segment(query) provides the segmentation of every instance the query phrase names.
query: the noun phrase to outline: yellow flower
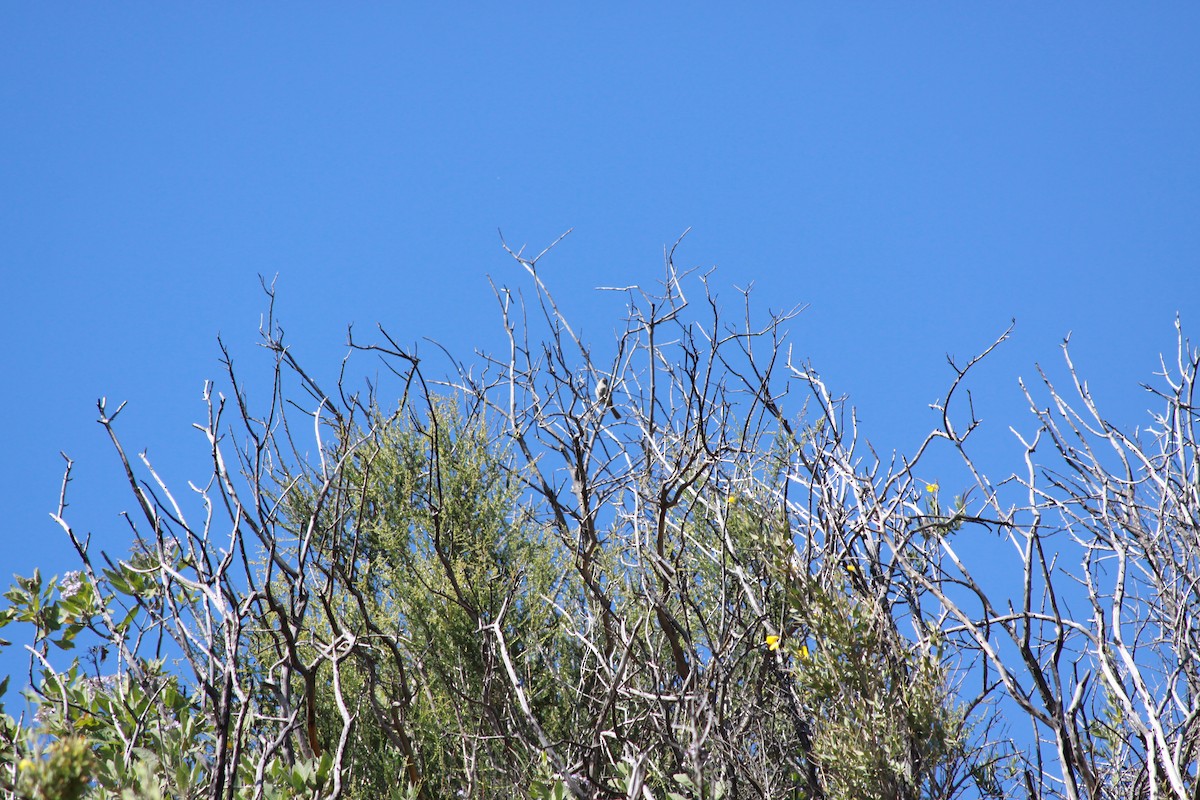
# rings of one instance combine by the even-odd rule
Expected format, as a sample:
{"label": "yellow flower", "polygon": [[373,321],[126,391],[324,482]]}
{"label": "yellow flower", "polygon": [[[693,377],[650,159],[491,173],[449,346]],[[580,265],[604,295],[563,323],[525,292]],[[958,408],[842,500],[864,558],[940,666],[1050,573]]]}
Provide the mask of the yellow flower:
{"label": "yellow flower", "polygon": [[736,504],[738,499],[736,495],[730,495],[727,499],[727,503],[732,506]]}
{"label": "yellow flower", "polygon": [[765,643],[771,651],[775,651],[779,649],[781,638],[779,635],[766,635]]}
{"label": "yellow flower", "polygon": [[853,573],[857,571],[857,567],[851,563],[846,563],[845,566],[845,570],[849,573]]}
{"label": "yellow flower", "polygon": [[33,768],[33,763],[29,758],[24,758],[19,762],[18,767],[20,771],[24,771]]}
{"label": "yellow flower", "polygon": [[926,491],[929,493],[934,493],[938,491],[939,485],[935,482],[926,484]]}
{"label": "yellow flower", "polygon": [[801,660],[805,661],[809,659],[809,651],[806,644],[800,647],[798,651],[798,656]]}

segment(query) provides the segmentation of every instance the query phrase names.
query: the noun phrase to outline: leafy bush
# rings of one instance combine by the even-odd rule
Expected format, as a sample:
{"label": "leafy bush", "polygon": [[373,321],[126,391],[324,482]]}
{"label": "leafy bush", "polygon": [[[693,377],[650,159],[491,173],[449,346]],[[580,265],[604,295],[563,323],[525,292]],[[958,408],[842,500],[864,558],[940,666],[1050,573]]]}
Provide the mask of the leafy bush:
{"label": "leafy bush", "polygon": [[[1093,797],[1192,796],[1196,788],[1196,676],[1198,599],[1196,407],[1190,400],[1200,356],[1184,344],[1151,442],[1121,435],[1080,392],[1089,425],[1047,381],[1054,413],[1031,401],[1041,432],[1065,465],[1034,464],[1032,439],[1027,470],[1011,479],[1030,499],[1011,506],[974,465],[966,443],[978,420],[958,418],[948,404],[975,362],[956,369],[940,425],[914,455],[885,463],[863,449],[853,416],[809,366],[793,363],[783,334],[789,313],[729,327],[704,278],[704,314],[696,316],[672,265],[660,294],[631,291],[627,326],[606,353],[577,337],[530,261],[519,257],[539,299],[532,317],[499,291],[508,348],[432,387],[417,358],[391,340],[352,348],[382,356],[399,378],[397,408],[384,412],[375,393],[325,392],[295,358],[271,318],[263,334],[275,361],[271,394],[257,417],[227,357],[232,403],[210,389],[203,435],[211,473],[188,507],[145,460],[128,459],[104,400],[99,409],[135,498],[132,547],[123,559],[95,552],[65,517],[69,461],[57,520],[76,548],[79,569],[47,582],[38,571],[10,586],[0,623],[30,631],[32,720],[3,719],[5,789],[25,798],[668,798],[821,798]],[[1018,596],[995,603],[957,550],[957,539],[971,534],[1006,537],[1017,556]],[[963,459],[967,486],[942,508],[939,483],[919,474],[928,449],[942,442]],[[1073,538],[1088,616],[1069,617],[1050,513]],[[1021,743],[992,721],[1000,710],[1032,724],[1037,741]],[[1119,468],[1095,454],[1097,441],[1117,451]]]}

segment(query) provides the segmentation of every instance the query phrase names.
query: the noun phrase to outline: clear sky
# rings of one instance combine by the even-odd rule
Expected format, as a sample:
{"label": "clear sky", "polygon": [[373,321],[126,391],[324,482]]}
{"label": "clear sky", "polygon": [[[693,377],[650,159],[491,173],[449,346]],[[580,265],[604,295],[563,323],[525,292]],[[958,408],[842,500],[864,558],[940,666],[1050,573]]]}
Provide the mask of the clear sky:
{"label": "clear sky", "polygon": [[504,344],[487,276],[517,288],[524,277],[500,248],[498,233],[538,250],[570,227],[576,230],[545,264],[547,278],[591,338],[601,340],[620,323],[622,299],[592,287],[654,281],[661,273],[662,249],[691,227],[677,258],[682,266],[712,266],[732,311],[737,287],[753,282],[763,307],[809,306],[791,332],[796,349],[859,407],[864,433],[886,451],[911,448],[935,420],[928,410],[951,378],[944,355],[970,356],[1017,318],[1015,338],[982,369],[973,384],[995,452],[1017,454],[1008,426],[1029,430],[1015,383],[1039,362],[1057,366],[1064,334],[1103,405],[1129,427],[1143,422],[1157,353],[1174,348],[1174,317],[1200,339],[1200,4],[1069,3],[718,4],[714,3],[342,4],[5,4],[0,11],[0,368],[6,401],[0,575],[69,569],[65,539],[51,522],[65,451],[77,461],[71,519],[110,550],[123,553],[127,536],[117,512],[132,506],[95,413],[96,397],[130,401],[119,426],[131,451],[146,449],[173,482],[203,478],[203,443],[189,426],[203,418],[202,382],[219,376],[218,333],[250,373],[266,364],[255,344],[264,301],[256,275],[278,275],[279,314],[299,357],[323,375],[336,374],[349,322],[365,332],[380,322],[401,342],[436,339],[461,358]]}

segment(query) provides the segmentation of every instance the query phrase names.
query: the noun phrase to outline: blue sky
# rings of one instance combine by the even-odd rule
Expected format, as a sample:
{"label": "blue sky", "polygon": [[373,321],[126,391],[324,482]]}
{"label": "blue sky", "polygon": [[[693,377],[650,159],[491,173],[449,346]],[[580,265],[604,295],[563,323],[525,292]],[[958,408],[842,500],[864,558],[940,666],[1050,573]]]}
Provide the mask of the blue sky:
{"label": "blue sky", "polygon": [[366,331],[379,321],[401,342],[436,339],[461,358],[503,345],[488,281],[524,285],[496,234],[538,250],[570,227],[575,231],[546,264],[546,276],[590,338],[601,341],[620,323],[622,300],[592,287],[654,281],[661,273],[662,249],[691,227],[677,260],[684,266],[718,266],[714,283],[733,309],[739,287],[753,282],[762,307],[809,306],[791,330],[795,349],[859,407],[864,433],[884,450],[911,449],[935,421],[928,409],[950,380],[944,354],[971,355],[1017,318],[1015,338],[981,369],[973,384],[987,427],[980,441],[1016,469],[1010,424],[1029,430],[1015,382],[1038,362],[1058,366],[1060,341],[1069,331],[1079,366],[1112,416],[1131,427],[1142,422],[1158,352],[1174,348],[1174,316],[1200,339],[1200,7],[1193,4],[758,4],[750,10],[718,4],[450,4],[325,6],[309,5],[10,4],[0,9],[0,331],[6,344],[0,363],[8,407],[0,575],[70,568],[66,540],[51,522],[65,451],[77,461],[70,518],[105,547],[122,553],[127,535],[117,513],[131,504],[95,412],[96,397],[130,401],[119,426],[131,451],[146,449],[173,482],[203,478],[203,443],[189,426],[203,418],[202,382],[220,376],[216,336],[222,336],[248,374],[266,365],[255,343],[264,300],[256,275],[278,275],[279,314],[300,358],[322,375],[337,373],[349,322]]}

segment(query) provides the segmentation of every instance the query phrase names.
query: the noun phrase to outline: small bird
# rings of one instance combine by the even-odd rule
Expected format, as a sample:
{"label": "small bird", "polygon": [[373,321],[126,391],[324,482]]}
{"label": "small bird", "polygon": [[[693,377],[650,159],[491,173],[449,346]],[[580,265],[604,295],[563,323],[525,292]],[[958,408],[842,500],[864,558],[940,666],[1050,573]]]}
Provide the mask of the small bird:
{"label": "small bird", "polygon": [[597,402],[602,408],[602,416],[605,411],[611,411],[615,419],[620,420],[621,416],[618,410],[613,407],[611,393],[611,387],[609,382],[606,378],[601,377],[596,386],[596,396]]}

